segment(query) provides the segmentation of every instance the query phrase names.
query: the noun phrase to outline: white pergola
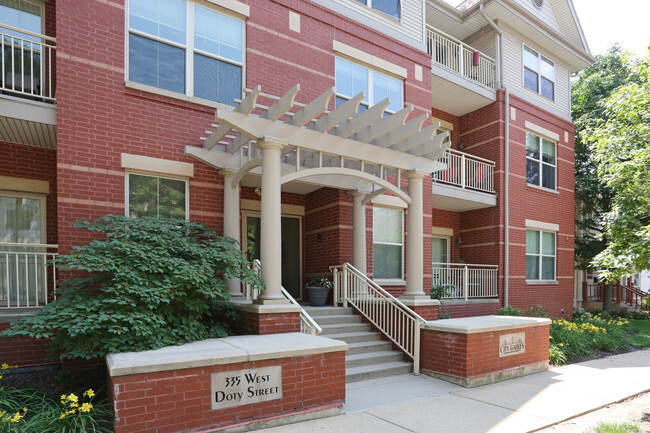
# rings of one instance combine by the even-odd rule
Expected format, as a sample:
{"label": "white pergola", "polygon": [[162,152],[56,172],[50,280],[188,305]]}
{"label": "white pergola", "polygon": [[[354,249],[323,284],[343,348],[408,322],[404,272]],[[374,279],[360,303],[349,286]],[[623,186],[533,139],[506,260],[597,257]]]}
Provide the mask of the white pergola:
{"label": "white pergola", "polygon": [[[330,88],[305,105],[295,101],[300,88],[298,84],[281,97],[263,94],[260,86],[247,92],[247,96],[232,110],[217,108],[213,128],[203,140],[202,147],[186,146],[185,153],[220,170],[224,177],[224,235],[239,240],[239,190],[241,181],[252,175],[261,176],[261,225],[260,253],[263,279],[267,287],[256,302],[260,304],[281,304],[287,302],[281,293],[281,185],[298,182],[349,190],[353,198],[353,265],[364,273],[366,268],[365,227],[365,204],[380,194],[391,193],[405,202],[408,208],[407,256],[408,260],[406,297],[422,297],[423,265],[423,177],[445,167],[438,160],[450,144],[443,142],[449,133],[437,133],[440,123],[424,125],[429,116],[425,114],[407,122],[407,117],[413,110],[412,105],[384,118],[384,112],[390,102],[388,98],[361,112],[357,111],[364,96],[362,92],[330,112],[327,108],[336,90]],[[233,297],[241,296],[239,282],[231,281],[228,286]],[[407,193],[400,188],[403,176],[409,180]],[[273,101],[269,107],[257,103],[260,98]]]}

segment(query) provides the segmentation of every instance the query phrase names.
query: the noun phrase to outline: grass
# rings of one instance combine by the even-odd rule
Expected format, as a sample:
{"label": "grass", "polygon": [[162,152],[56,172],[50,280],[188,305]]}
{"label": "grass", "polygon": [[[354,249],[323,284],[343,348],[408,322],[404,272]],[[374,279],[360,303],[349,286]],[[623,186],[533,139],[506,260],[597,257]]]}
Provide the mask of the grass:
{"label": "grass", "polygon": [[602,423],[594,428],[593,433],[637,433],[641,431],[637,425],[629,423],[616,424],[610,423]]}
{"label": "grass", "polygon": [[626,339],[626,343],[631,345],[648,348],[650,347],[650,320],[630,320],[628,325],[630,330],[639,332],[631,335]]}

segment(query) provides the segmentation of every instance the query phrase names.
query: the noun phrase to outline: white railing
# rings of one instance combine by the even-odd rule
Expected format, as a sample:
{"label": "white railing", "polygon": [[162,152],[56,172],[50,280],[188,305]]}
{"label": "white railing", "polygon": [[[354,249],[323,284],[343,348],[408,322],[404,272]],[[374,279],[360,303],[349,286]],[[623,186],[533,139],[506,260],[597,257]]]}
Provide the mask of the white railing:
{"label": "white railing", "polygon": [[7,25],[0,24],[0,89],[11,94],[27,96],[49,102],[55,102],[55,87],[54,60],[56,56],[56,39],[51,37],[31,32]]}
{"label": "white railing", "polygon": [[449,69],[477,83],[494,90],[496,89],[496,64],[495,60],[466,44],[432,27],[427,26],[426,31],[426,37],[427,51],[432,57],[432,64],[440,65]]}
{"label": "white railing", "polygon": [[0,242],[0,308],[17,308],[40,307],[48,303],[48,293],[56,289],[56,268],[48,263],[56,258],[57,252],[50,251],[58,249],[58,245],[41,244],[7,243]]}
{"label": "white railing", "polygon": [[492,161],[452,149],[448,149],[440,159],[441,162],[446,164],[448,168],[433,173],[433,181],[439,183],[444,183],[458,186],[464,189],[470,189],[490,193],[495,193],[494,177],[495,163]]}
{"label": "white railing", "polygon": [[498,265],[492,265],[467,264],[451,263],[434,263],[432,265],[432,283],[433,287],[441,287],[443,292],[442,298],[455,299],[490,298],[498,296],[497,283]]}
{"label": "white railing", "polygon": [[330,268],[333,273],[334,289],[334,305],[341,303],[345,308],[349,304],[360,312],[370,323],[376,327],[414,361],[414,374],[419,374],[420,352],[420,331],[426,320],[417,314],[365,275],[348,263]]}
{"label": "white railing", "polygon": [[[291,295],[284,287],[281,287],[281,292],[286,299],[292,304],[297,305],[301,307],[300,317],[301,321],[301,332],[312,335],[319,335],[322,331],[322,329],[314,320]],[[244,294],[247,300],[254,301],[259,295],[262,289],[252,286],[251,284],[245,283],[243,288]],[[258,275],[261,275],[261,263],[259,259],[255,259],[253,262],[253,268]]]}

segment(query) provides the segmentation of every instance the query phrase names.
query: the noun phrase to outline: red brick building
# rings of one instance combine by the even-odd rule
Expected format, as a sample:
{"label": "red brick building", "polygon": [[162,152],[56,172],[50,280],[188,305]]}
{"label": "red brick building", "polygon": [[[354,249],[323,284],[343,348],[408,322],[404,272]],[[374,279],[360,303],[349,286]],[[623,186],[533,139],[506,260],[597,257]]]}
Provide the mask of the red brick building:
{"label": "red brick building", "polygon": [[[35,310],[45,303],[57,277],[41,266],[53,253],[68,254],[72,246],[89,241],[89,234],[71,226],[79,218],[93,219],[108,214],[175,216],[195,220],[241,241],[243,249],[261,260],[267,289],[249,315],[286,314],[281,285],[298,300],[309,300],[303,286],[316,275],[331,275],[330,267],[349,263],[411,307],[430,307],[429,290],[437,286],[442,292],[440,311],[459,317],[490,314],[508,303],[521,309],[541,304],[553,316],[570,316],[573,303],[574,196],[573,189],[573,126],[571,122],[569,76],[593,62],[570,0],[468,0],[455,9],[441,0],[362,1],[352,0],[173,0],[154,2],[131,0],[22,0],[0,3],[0,32],[3,38],[0,121],[0,323]],[[16,340],[0,348],[0,359],[25,364],[39,363],[43,349]],[[234,297],[243,295],[237,281],[229,283]],[[260,320],[253,331],[269,326]]]}

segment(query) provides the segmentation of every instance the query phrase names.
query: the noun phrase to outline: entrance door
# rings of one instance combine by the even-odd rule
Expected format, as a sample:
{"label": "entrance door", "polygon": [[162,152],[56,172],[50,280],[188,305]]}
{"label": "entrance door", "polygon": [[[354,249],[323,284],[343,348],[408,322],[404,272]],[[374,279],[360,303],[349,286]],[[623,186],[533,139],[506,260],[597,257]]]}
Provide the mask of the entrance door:
{"label": "entrance door", "polygon": [[[288,216],[282,216],[281,223],[281,228],[282,232],[281,239],[282,245],[281,249],[282,285],[295,299],[301,299],[301,221],[300,217]],[[247,213],[243,214],[242,222],[244,229],[244,233],[242,245],[247,256],[248,260],[260,259],[260,243],[261,221],[259,214]]]}

